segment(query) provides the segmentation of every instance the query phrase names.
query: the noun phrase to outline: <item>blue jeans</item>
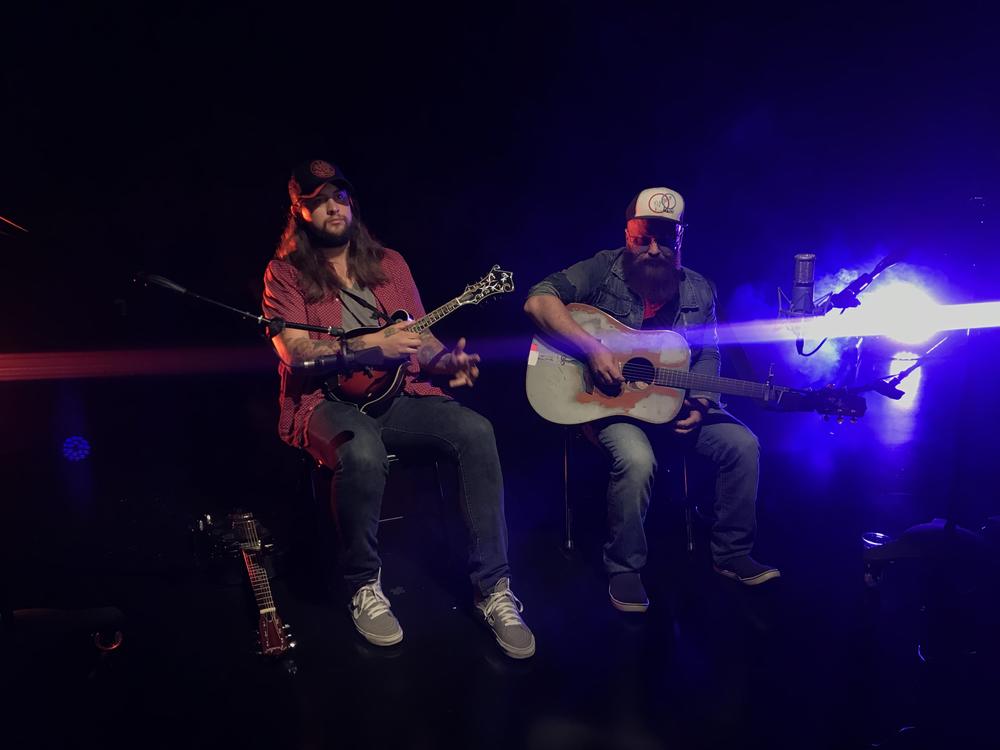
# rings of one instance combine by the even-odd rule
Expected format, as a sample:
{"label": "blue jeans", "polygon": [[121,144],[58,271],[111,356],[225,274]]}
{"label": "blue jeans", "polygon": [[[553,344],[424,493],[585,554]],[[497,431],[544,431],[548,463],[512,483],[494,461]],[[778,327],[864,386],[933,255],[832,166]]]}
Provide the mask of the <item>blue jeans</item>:
{"label": "blue jeans", "polygon": [[320,404],[309,418],[307,452],[333,470],[330,503],[341,537],[340,565],[345,579],[354,589],[375,578],[381,566],[376,539],[383,492],[388,474],[388,452],[402,456],[419,453],[453,462],[458,469],[460,510],[469,538],[469,561],[471,582],[481,594],[488,594],[500,579],[509,576],[507,553],[507,531],[503,503],[503,482],[493,429],[488,419],[452,400],[437,396],[413,396],[401,394],[382,415],[371,417],[346,404],[330,401]]}
{"label": "blue jeans", "polygon": [[607,491],[609,539],[604,548],[604,561],[608,573],[637,572],[646,564],[647,544],[643,523],[650,503],[657,467],[657,453],[664,456],[664,451],[690,450],[709,459],[717,469],[711,549],[715,564],[751,553],[756,529],[755,509],[759,471],[759,446],[756,436],[741,422],[724,410],[712,408],[705,415],[702,423],[693,435],[676,436],[669,425],[652,425],[625,419],[604,420],[594,424],[597,440],[611,458],[611,472]]}

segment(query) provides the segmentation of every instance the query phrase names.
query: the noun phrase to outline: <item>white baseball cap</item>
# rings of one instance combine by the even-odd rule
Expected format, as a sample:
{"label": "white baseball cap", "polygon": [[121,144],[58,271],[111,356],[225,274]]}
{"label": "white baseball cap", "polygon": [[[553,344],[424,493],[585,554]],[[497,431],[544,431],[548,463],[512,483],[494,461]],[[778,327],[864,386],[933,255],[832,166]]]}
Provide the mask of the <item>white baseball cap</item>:
{"label": "white baseball cap", "polygon": [[684,205],[684,199],[677,191],[665,187],[646,188],[636,195],[628,205],[626,209],[626,221],[634,218],[651,219],[663,219],[678,222],[683,221]]}

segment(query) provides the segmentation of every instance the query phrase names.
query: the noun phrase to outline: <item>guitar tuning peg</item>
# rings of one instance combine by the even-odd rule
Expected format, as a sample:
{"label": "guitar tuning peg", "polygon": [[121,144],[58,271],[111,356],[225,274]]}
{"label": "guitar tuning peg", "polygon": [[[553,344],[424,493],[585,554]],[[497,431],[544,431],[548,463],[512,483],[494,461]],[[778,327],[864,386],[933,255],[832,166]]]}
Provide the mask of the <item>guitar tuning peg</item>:
{"label": "guitar tuning peg", "polygon": [[844,423],[844,417],[843,415],[839,415],[837,419],[837,424],[840,425]]}

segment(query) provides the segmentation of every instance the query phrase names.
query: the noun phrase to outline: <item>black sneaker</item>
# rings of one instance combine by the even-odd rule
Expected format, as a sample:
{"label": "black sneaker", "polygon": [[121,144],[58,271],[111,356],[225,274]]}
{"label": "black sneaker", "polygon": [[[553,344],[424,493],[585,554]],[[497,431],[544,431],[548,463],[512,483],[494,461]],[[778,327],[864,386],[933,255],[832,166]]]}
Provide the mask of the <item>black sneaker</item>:
{"label": "black sneaker", "polygon": [[758,562],[748,555],[727,560],[713,566],[715,572],[749,586],[758,585],[772,579],[780,577],[780,571],[775,567],[763,564]]}
{"label": "black sneaker", "polygon": [[610,577],[609,588],[609,595],[613,606],[621,612],[645,612],[649,606],[649,601],[639,573],[625,573],[615,574]]}

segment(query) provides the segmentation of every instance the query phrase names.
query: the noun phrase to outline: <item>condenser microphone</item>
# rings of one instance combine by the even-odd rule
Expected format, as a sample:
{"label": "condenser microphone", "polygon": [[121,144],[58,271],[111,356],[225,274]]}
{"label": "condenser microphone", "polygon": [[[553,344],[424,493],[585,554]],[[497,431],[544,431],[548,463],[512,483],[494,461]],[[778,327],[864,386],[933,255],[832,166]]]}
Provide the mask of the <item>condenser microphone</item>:
{"label": "condenser microphone", "polygon": [[804,316],[813,315],[815,311],[813,299],[816,255],[811,253],[801,253],[794,256],[795,263],[789,313],[793,316]]}

